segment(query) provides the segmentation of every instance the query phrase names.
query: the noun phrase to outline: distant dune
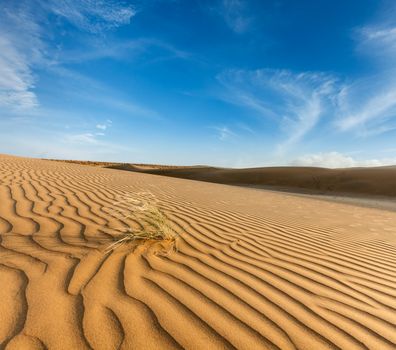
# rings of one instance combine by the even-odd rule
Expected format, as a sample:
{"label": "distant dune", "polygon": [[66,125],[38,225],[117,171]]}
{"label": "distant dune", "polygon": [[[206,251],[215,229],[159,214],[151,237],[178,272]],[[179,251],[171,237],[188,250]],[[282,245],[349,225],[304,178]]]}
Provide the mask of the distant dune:
{"label": "distant dune", "polygon": [[236,185],[269,186],[275,189],[296,190],[303,190],[323,193],[326,194],[346,194],[369,195],[396,197],[396,167],[355,168],[337,169],[333,169],[306,167],[273,167],[261,168],[233,169],[209,167],[154,167],[149,166],[145,167],[129,164],[115,164],[109,166],[110,168],[140,172],[217,183]]}
{"label": "distant dune", "polygon": [[[288,349],[369,349],[388,350],[396,348],[396,213],[324,201],[269,191],[158,176],[83,165],[0,155],[0,349]],[[150,221],[134,219],[132,203],[140,198],[147,198],[165,214],[169,225],[178,236],[174,247],[162,241],[129,242],[110,251],[108,247],[127,232],[145,229]],[[237,183],[247,178],[260,184],[269,181],[286,184],[292,169],[268,169],[228,170],[202,168],[184,170],[184,174]],[[366,181],[375,179],[371,171],[388,174],[388,169],[335,171],[340,177],[339,184],[351,181],[348,174],[356,174]],[[303,184],[306,178],[329,176],[327,169],[296,169],[294,184]],[[380,177],[377,182],[382,189]]]}

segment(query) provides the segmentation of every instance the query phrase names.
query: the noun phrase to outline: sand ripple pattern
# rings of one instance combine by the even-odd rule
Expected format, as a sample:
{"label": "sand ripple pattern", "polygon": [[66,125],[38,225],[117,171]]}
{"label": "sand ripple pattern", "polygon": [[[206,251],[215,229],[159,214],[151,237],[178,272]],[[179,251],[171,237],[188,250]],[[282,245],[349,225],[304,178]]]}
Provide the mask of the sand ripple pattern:
{"label": "sand ripple pattern", "polygon": [[[0,156],[0,349],[319,349],[396,349],[396,213],[288,196],[275,193],[69,164],[5,156]],[[115,215],[111,208],[120,196],[132,195],[141,191],[149,191],[157,197],[173,228],[178,233],[177,250],[164,254],[162,244],[145,244],[134,249],[127,245],[107,254],[103,251],[125,227],[138,227],[141,223]]]}

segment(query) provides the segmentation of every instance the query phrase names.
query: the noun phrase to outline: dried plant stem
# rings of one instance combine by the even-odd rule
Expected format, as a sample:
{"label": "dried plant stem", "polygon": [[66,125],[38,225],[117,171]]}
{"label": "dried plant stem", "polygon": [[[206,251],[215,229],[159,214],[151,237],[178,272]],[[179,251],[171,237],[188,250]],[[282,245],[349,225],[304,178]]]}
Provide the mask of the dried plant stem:
{"label": "dried plant stem", "polygon": [[118,202],[115,204],[126,203],[132,203],[131,210],[123,215],[123,219],[133,218],[136,221],[140,222],[144,228],[137,231],[132,231],[132,229],[118,237],[116,241],[107,247],[105,252],[108,253],[116,249],[125,243],[139,241],[163,241],[174,242],[177,236],[177,235],[171,227],[168,220],[159,207],[149,203],[145,200],[132,198]]}

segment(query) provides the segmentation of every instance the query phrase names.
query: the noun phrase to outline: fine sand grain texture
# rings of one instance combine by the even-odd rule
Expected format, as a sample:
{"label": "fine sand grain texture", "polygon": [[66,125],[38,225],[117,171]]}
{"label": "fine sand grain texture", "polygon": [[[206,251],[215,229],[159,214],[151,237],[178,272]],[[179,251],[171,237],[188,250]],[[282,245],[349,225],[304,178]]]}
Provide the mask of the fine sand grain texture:
{"label": "fine sand grain texture", "polygon": [[[0,348],[11,349],[339,349],[396,349],[396,213],[266,191],[73,164],[4,156],[0,157]],[[106,249],[127,232],[144,230],[148,222],[131,214],[134,206],[142,197],[161,210],[177,237],[175,242],[165,241],[128,242],[110,250]]]}

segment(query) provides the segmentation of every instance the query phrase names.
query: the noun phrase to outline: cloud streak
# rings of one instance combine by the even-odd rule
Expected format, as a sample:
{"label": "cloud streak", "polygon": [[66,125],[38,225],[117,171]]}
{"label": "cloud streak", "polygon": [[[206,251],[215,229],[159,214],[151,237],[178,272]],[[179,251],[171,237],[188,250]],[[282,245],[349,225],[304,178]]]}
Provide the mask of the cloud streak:
{"label": "cloud streak", "polygon": [[287,151],[290,146],[300,142],[312,131],[321,125],[326,127],[333,133],[348,133],[361,138],[373,137],[378,135],[396,130],[396,70],[394,64],[396,57],[396,22],[392,16],[386,21],[381,21],[358,28],[354,30],[358,55],[364,54],[372,60],[374,72],[352,79],[322,72],[303,72],[299,73],[280,69],[238,70],[227,70],[218,75],[217,79],[225,89],[221,94],[220,98],[232,104],[240,106],[252,111],[257,115],[264,117],[277,126],[280,132],[284,135],[278,146],[280,153]]}
{"label": "cloud streak", "polygon": [[0,22],[0,107],[12,110],[24,110],[33,108],[38,105],[38,100],[36,95],[33,90],[35,86],[35,78],[31,68],[41,61],[45,46],[41,39],[41,28],[33,18],[32,9],[29,4],[8,2],[3,0],[0,4],[2,8],[2,19]]}
{"label": "cloud streak", "polygon": [[220,8],[219,7],[219,12],[222,16],[227,25],[236,33],[240,34],[244,32],[248,29],[250,24],[252,20],[250,16],[247,15],[247,10],[245,1],[240,0],[222,0]]}
{"label": "cloud streak", "polygon": [[[389,125],[396,116],[396,70],[394,64],[396,57],[396,22],[392,16],[388,20],[383,20],[355,29],[355,35],[357,42],[357,49],[360,54],[364,54],[372,60],[376,73],[356,80],[345,86],[343,90],[338,97],[339,107],[339,117],[336,124],[340,131],[353,131],[361,136],[366,136],[375,135],[395,129],[395,125]],[[387,11],[395,14],[396,6]]]}
{"label": "cloud streak", "polygon": [[[100,37],[99,39],[90,37],[90,39],[84,41],[85,50],[76,49],[72,50],[63,50],[62,55],[57,57],[57,63],[62,64],[69,64],[93,61],[104,59],[110,59],[122,61],[128,61],[135,60],[140,57],[144,57],[146,61],[150,62],[168,59],[186,59],[190,57],[189,53],[178,49],[175,47],[163,41],[150,38],[142,38],[118,41],[112,37],[110,41]],[[150,51],[154,51],[156,54],[155,59],[150,58]]]}
{"label": "cloud streak", "polygon": [[110,0],[53,0],[42,3],[48,12],[52,13],[68,21],[80,29],[94,33],[98,33],[104,30],[110,30],[129,23],[132,17],[136,15],[136,10],[130,5],[126,5],[118,1]]}
{"label": "cloud streak", "polygon": [[364,79],[355,83],[345,87],[338,97],[339,117],[336,124],[340,131],[353,131],[362,136],[373,134],[377,134],[393,129],[388,126],[390,120],[396,117],[396,83],[389,81],[389,77],[379,76]]}
{"label": "cloud streak", "polygon": [[237,34],[242,34],[246,32],[250,29],[254,19],[253,15],[249,12],[248,1],[244,0],[216,0],[208,3],[210,4],[204,9],[210,13],[218,18],[233,32]]}
{"label": "cloud streak", "polygon": [[328,110],[328,105],[332,104],[332,100],[337,91],[337,81],[335,77],[326,74],[313,72],[297,73],[286,70],[261,69],[252,71],[240,70],[231,70],[223,72],[216,78],[226,89],[222,96],[226,101],[252,110],[262,117],[268,118],[278,124],[279,129],[286,134],[286,139],[278,146],[281,151],[298,142],[317,124],[319,120]]}
{"label": "cloud streak", "polygon": [[222,127],[213,127],[211,128],[217,131],[217,133],[218,139],[221,141],[225,141],[230,138],[237,136],[229,127],[225,126],[220,126]]}
{"label": "cloud streak", "polygon": [[4,0],[0,0],[0,5],[2,9],[2,19],[0,23],[0,107],[12,110],[25,110],[37,107],[39,103],[37,96],[34,91],[36,82],[35,69],[51,64],[51,49],[46,43],[48,36],[46,28],[49,22],[48,17],[54,15],[63,18],[80,29],[96,33],[103,30],[112,29],[129,22],[136,12],[131,7],[123,5],[118,2],[112,1],[74,0],[47,1],[35,0],[31,1],[23,0],[16,2]]}
{"label": "cloud streak", "polygon": [[64,142],[69,143],[88,144],[97,144],[98,142],[95,135],[91,133],[82,133],[80,134],[74,134],[66,135],[64,139]]}

